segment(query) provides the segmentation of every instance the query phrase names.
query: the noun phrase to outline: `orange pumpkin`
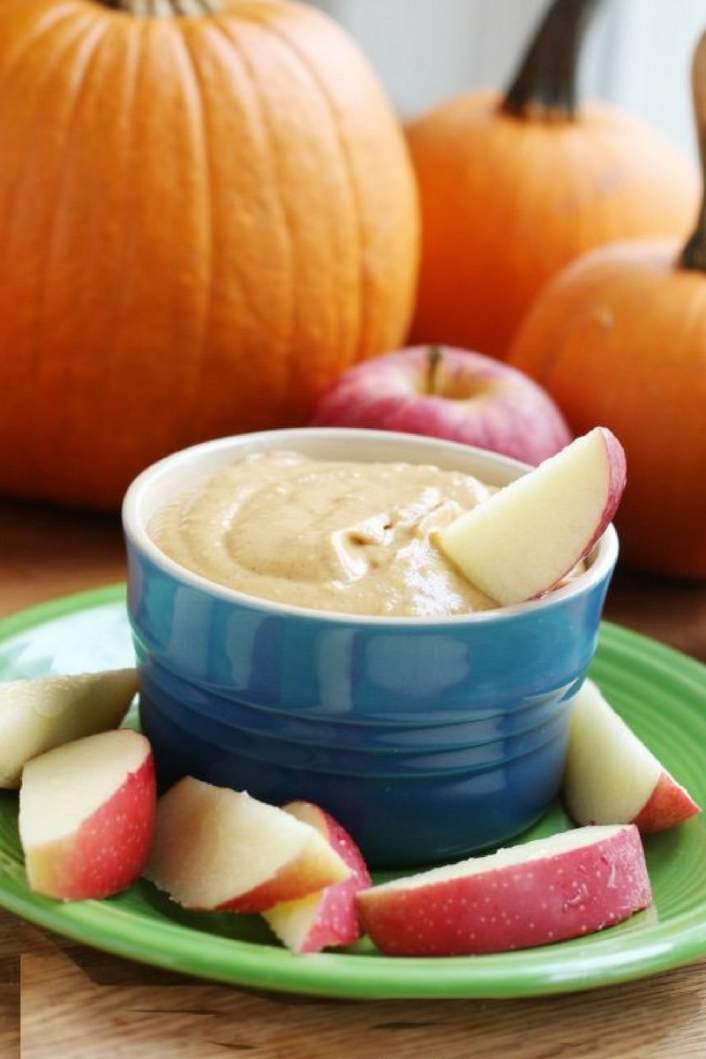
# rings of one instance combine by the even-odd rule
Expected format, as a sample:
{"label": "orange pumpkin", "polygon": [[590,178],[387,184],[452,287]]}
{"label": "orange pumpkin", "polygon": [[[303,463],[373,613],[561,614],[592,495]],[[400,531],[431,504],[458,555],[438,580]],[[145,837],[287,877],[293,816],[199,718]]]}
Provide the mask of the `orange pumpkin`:
{"label": "orange pumpkin", "polygon": [[0,422],[0,490],[99,506],[115,505],[133,473],[166,452],[207,437],[306,421],[317,398],[347,365],[397,345],[408,327],[416,279],[418,218],[413,175],[399,125],[366,63],[337,25],[308,6],[276,0],[2,0],[0,40],[0,233],[0,367],[4,389]]}
{"label": "orange pumpkin", "polygon": [[577,59],[589,12],[596,0],[554,0],[506,96],[491,92],[474,92],[445,103],[409,126],[408,137],[420,189],[423,234],[421,276],[413,335],[414,342],[443,342],[505,357],[515,329],[544,284],[561,268],[586,250],[619,238],[646,236],[686,236],[697,208],[697,179],[692,167],[659,132],[611,106],[595,103],[576,109],[575,86]]}
{"label": "orange pumpkin", "polygon": [[[531,375],[553,394],[576,433],[581,433],[598,423],[609,425],[622,441],[627,453],[628,482],[618,519],[624,553],[633,564],[656,571],[702,578],[706,575],[706,199],[697,228],[681,255],[675,243],[628,242],[596,250],[568,267],[542,294],[515,338],[510,360]],[[706,35],[697,49],[694,78],[702,153],[706,172]]]}

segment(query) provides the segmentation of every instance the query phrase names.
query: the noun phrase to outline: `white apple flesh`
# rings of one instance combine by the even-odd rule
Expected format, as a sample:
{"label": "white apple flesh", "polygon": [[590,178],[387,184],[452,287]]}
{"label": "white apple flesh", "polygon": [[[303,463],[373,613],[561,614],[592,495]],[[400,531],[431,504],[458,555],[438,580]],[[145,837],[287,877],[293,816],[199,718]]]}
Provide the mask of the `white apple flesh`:
{"label": "white apple flesh", "polygon": [[150,745],[145,737],[126,728],[97,734],[53,749],[29,762],[24,769],[20,794],[19,827],[29,887],[48,896],[69,900],[106,897],[127,887],[141,874],[146,861],[153,832],[156,798],[154,767]]}
{"label": "white apple flesh", "polygon": [[185,908],[242,912],[261,912],[281,902],[300,898],[348,878],[351,872],[339,855],[316,829],[280,809],[251,798],[247,793],[214,786],[190,777],[184,777],[159,800],[153,848],[146,875],[159,887]]}
{"label": "white apple flesh", "polygon": [[510,483],[472,510],[460,516],[435,536],[438,546],[470,582],[501,605],[511,605],[532,599],[551,589],[587,555],[610,523],[617,509],[626,481],[625,451],[608,428],[598,427],[580,438],[527,474]]}
{"label": "white apple flesh", "polygon": [[292,951],[299,954],[317,952],[327,947],[353,944],[360,934],[355,898],[357,892],[371,886],[371,878],[361,853],[352,838],[338,822],[321,808],[309,802],[297,801],[284,806],[284,811],[315,828],[338,854],[351,871],[350,877],[302,899],[281,903],[262,914],[277,937]]}
{"label": "white apple flesh", "polygon": [[570,815],[578,824],[608,824],[633,823],[644,833],[666,830],[679,824],[700,812],[700,808],[683,786],[678,783],[612,708],[592,681],[587,679],[574,700],[564,781],[564,799]]}
{"label": "white apple flesh", "polygon": [[0,683],[0,787],[15,789],[19,787],[22,770],[26,762],[52,748],[79,738],[117,727],[124,717],[137,690],[137,675],[134,668],[93,673],[52,676]]}
{"label": "white apple flesh", "polygon": [[443,346],[429,347],[424,346],[398,351],[355,366],[345,373],[319,401],[312,420],[315,425],[362,427],[432,436],[494,451],[533,465],[554,454],[570,441],[571,435],[560,411],[548,394],[527,376],[508,365],[478,353]]}
{"label": "white apple flesh", "polygon": [[501,952],[541,945],[592,933],[620,922],[651,903],[651,891],[639,833],[633,825],[581,828],[381,885],[358,893],[357,900],[362,927],[384,954],[414,956],[444,956]]}

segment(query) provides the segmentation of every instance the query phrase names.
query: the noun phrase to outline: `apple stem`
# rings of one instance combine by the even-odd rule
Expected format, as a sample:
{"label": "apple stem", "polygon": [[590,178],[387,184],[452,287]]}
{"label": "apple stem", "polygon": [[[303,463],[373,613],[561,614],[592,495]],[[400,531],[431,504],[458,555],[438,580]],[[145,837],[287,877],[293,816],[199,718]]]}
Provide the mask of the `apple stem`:
{"label": "apple stem", "polygon": [[442,348],[437,345],[428,346],[427,390],[428,394],[436,394],[436,384],[439,368],[443,358]]}
{"label": "apple stem", "polygon": [[577,113],[577,70],[582,44],[589,21],[600,0],[553,0],[521,60],[519,67],[501,105],[502,112],[522,119],[552,121],[564,121],[574,119]]}
{"label": "apple stem", "polygon": [[[692,68],[692,88],[694,108],[702,170],[706,178],[706,32],[700,39],[695,50]],[[681,268],[703,272],[706,271],[706,191],[705,191],[694,231],[688,240],[682,252],[679,262]]]}

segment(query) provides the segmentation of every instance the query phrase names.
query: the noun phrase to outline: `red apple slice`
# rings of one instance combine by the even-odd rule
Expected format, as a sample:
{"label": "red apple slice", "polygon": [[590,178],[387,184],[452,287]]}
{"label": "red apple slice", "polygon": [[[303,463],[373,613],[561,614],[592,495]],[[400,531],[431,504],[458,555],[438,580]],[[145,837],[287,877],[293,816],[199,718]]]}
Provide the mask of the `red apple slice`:
{"label": "red apple slice", "polygon": [[361,853],[351,837],[335,819],[316,805],[303,801],[296,801],[284,806],[284,811],[315,828],[338,854],[352,872],[347,879],[301,899],[280,903],[262,914],[277,937],[292,951],[299,954],[317,952],[326,947],[352,944],[360,935],[355,898],[356,892],[371,886],[371,878]]}
{"label": "red apple slice", "polygon": [[622,921],[651,903],[650,886],[639,833],[633,825],[613,827],[590,827],[578,829],[377,886],[356,895],[362,926],[382,952],[391,955],[452,955],[490,953],[536,946],[590,933]]}
{"label": "red apple slice", "polygon": [[56,746],[118,726],[126,713],[137,690],[137,676],[134,668],[64,676],[54,676],[0,683],[0,787],[18,789],[23,766],[27,761]]}
{"label": "red apple slice", "polygon": [[245,912],[261,912],[281,902],[300,898],[348,878],[350,871],[338,854],[317,830],[280,809],[252,798],[247,793],[214,786],[190,777],[184,777],[159,801],[154,843],[147,874],[152,881],[185,908]]}
{"label": "red apple slice", "polygon": [[502,605],[510,605],[531,599],[550,589],[588,553],[611,521],[618,506],[626,481],[625,458],[622,446],[608,428],[598,427],[575,441],[534,470],[503,488],[472,510],[462,515],[436,535],[436,541],[446,555],[474,585]]}
{"label": "red apple slice", "polygon": [[564,797],[569,813],[578,824],[634,823],[642,832],[655,832],[671,828],[700,812],[700,808],[685,789],[668,772],[611,707],[593,682],[587,679],[574,700],[564,784]]}
{"label": "red apple slice", "polygon": [[128,886],[140,875],[146,861],[153,830],[156,798],[153,761],[149,741],[139,733],[125,729],[101,733],[58,747],[30,761],[24,769],[20,794],[19,828],[30,888],[49,896],[71,900],[106,897]]}

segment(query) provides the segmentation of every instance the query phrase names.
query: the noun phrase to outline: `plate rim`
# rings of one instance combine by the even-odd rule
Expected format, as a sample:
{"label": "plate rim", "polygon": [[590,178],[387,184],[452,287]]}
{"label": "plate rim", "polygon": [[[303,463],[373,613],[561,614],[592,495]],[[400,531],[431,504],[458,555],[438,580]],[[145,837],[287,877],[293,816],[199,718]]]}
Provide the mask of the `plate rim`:
{"label": "plate rim", "polygon": [[[686,964],[706,954],[706,897],[701,905],[651,927],[640,943],[636,934],[620,935],[629,941],[626,951],[596,955],[589,946],[568,955],[571,942],[516,952],[482,956],[392,958],[376,955],[325,952],[301,957],[278,947],[208,933],[208,945],[203,944],[204,932],[184,924],[141,916],[107,900],[59,903],[30,892],[23,882],[2,871],[2,850],[0,846],[0,906],[22,918],[93,948],[179,973],[246,987],[353,999],[512,999],[600,988],[648,976]],[[124,581],[51,599],[0,618],[0,641],[70,614],[124,601],[126,590]],[[667,668],[678,662],[681,680],[687,678],[704,695],[706,665],[665,644],[611,622],[601,622],[601,644],[605,650],[649,647],[652,662],[656,657]],[[98,908],[104,922],[93,923]],[[544,958],[538,967],[535,956],[540,950]]]}

